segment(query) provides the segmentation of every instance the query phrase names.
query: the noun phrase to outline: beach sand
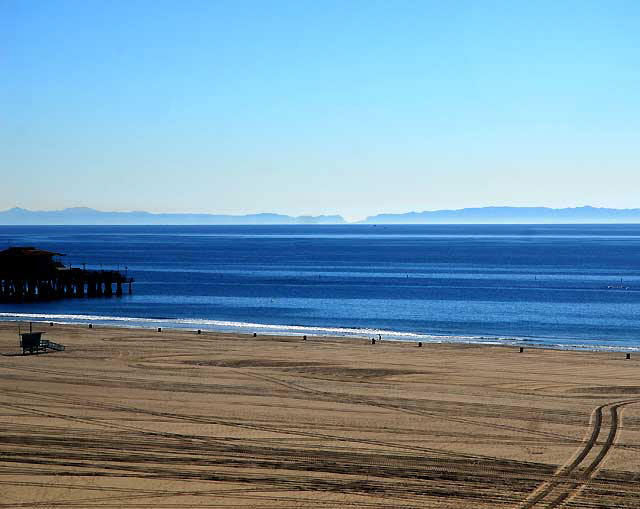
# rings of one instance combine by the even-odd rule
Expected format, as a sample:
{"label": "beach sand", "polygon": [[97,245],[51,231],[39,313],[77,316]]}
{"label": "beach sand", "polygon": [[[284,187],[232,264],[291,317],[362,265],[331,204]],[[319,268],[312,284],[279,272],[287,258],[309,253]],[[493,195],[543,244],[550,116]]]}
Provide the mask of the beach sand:
{"label": "beach sand", "polygon": [[625,360],[625,354],[542,350],[484,346],[382,342],[373,345],[365,340],[263,336],[177,331],[35,324],[35,330],[46,331],[46,339],[64,344],[67,351],[22,356],[18,347],[16,323],[3,323],[0,332],[0,507],[128,508],[237,507],[307,508],[352,507],[389,508],[640,508],[640,353]]}

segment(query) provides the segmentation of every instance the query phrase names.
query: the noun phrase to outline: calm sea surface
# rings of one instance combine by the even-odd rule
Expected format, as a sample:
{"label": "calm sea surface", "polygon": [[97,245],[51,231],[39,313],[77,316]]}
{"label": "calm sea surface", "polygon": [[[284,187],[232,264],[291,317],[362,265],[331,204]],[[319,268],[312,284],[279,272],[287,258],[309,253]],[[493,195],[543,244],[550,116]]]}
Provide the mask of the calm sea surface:
{"label": "calm sea surface", "polygon": [[124,325],[179,327],[248,332],[340,335],[430,341],[528,343],[567,348],[640,349],[640,225],[465,226],[348,226],[172,226],[0,227],[0,247],[30,245],[64,253],[63,263],[90,268],[121,268],[136,279],[133,295],[120,298],[76,299],[34,304],[0,304],[0,319],[11,319],[106,323]]}

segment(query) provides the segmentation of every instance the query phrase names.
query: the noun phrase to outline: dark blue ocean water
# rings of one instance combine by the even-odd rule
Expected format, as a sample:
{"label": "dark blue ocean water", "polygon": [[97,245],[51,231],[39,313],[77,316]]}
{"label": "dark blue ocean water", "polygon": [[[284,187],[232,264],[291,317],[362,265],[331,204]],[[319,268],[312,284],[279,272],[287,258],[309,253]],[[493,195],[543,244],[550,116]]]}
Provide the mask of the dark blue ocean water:
{"label": "dark blue ocean water", "polygon": [[[0,305],[0,319],[26,319],[69,322],[88,321],[118,324],[267,332],[371,336],[380,333],[386,338],[486,342],[528,342],[568,348],[640,348],[640,225],[466,226],[389,226],[351,225],[347,226],[170,226],[0,227],[0,249],[8,245],[30,245],[65,253],[64,263],[91,268],[121,268],[136,279],[133,295],[120,298],[77,299],[34,304]],[[607,287],[622,284],[624,289]]]}

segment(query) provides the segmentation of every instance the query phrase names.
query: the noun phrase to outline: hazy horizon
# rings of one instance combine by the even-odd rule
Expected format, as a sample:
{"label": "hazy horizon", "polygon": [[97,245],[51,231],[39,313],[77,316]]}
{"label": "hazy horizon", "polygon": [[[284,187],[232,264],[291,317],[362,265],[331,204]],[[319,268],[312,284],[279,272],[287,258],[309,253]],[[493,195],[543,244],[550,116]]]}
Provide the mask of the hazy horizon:
{"label": "hazy horizon", "polygon": [[588,224],[640,224],[640,208],[627,209],[598,208],[590,206],[566,208],[490,206],[490,207],[412,211],[376,214],[362,218],[350,219],[338,213],[322,215],[306,214],[298,216],[285,215],[266,211],[253,214],[185,213],[154,213],[146,211],[105,211],[84,207],[74,207],[57,210],[33,210],[17,207],[0,211],[0,225],[203,225],[223,225],[244,224],[248,225],[293,224],[437,224]]}

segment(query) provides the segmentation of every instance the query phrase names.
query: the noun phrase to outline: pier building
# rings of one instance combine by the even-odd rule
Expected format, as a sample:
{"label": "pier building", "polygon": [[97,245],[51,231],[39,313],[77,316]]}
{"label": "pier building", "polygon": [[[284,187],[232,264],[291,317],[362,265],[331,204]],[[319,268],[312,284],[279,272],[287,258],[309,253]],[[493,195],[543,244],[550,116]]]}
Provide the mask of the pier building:
{"label": "pier building", "polygon": [[29,247],[11,247],[0,252],[0,302],[31,302],[70,298],[123,296],[123,287],[126,286],[128,293],[132,293],[133,278],[117,270],[90,270],[68,267],[56,259],[64,254]]}

